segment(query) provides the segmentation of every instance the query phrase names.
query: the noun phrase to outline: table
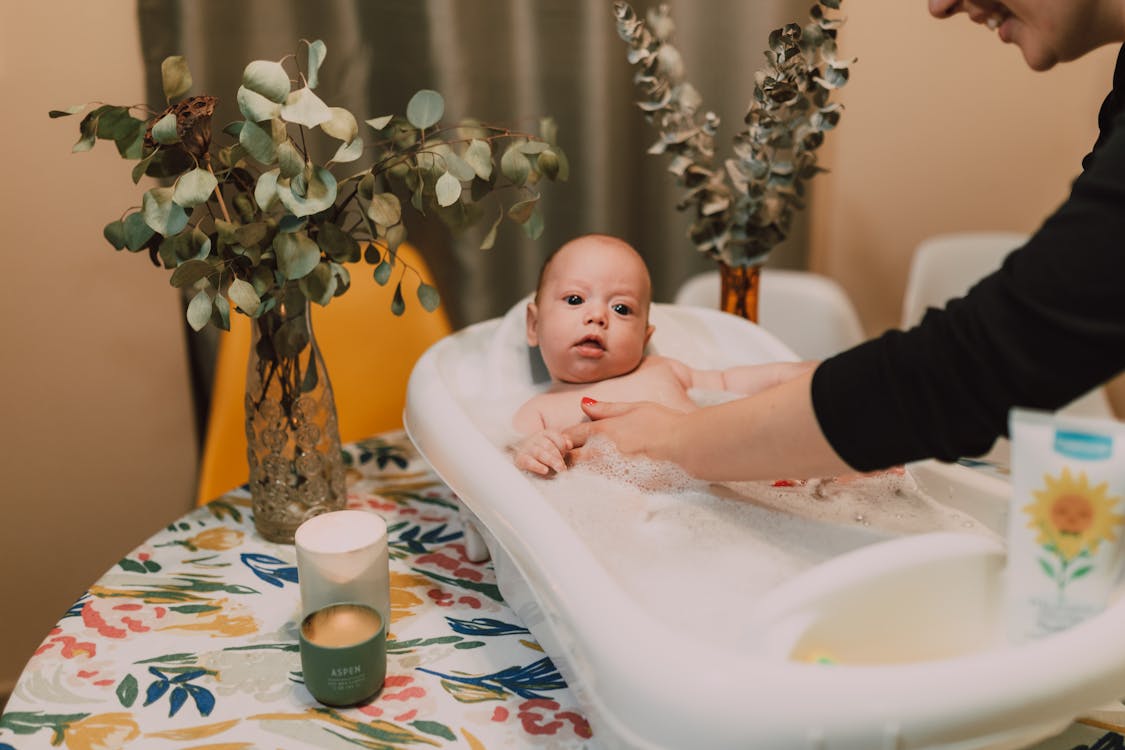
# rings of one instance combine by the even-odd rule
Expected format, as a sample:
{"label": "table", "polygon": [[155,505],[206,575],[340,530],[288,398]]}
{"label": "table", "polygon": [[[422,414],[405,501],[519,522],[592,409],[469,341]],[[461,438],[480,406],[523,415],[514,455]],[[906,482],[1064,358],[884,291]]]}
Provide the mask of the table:
{"label": "table", "polygon": [[[296,628],[300,609],[294,547],[265,542],[253,530],[248,492],[237,490],[183,516],[130,553],[91,586],[52,629],[23,672],[0,722],[0,750],[65,747],[71,750],[115,749],[370,748],[382,750],[423,747],[480,749],[593,747],[591,729],[553,664],[500,596],[491,564],[467,561],[456,501],[399,430],[344,447],[348,468],[348,507],[375,511],[387,520],[390,551],[392,625],[388,640],[388,678],[376,700],[352,709],[329,709],[312,699],[301,680]],[[1040,750],[1125,748],[1122,735],[1077,723],[1063,735],[1038,745]]]}

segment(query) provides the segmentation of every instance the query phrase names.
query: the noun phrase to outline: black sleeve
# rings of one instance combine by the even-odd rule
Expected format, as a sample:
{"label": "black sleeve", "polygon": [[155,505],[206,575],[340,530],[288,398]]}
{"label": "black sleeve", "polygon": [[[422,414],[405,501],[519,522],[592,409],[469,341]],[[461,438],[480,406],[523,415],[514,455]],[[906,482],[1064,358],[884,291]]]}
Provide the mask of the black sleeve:
{"label": "black sleeve", "polygon": [[1023,246],[1008,256],[1001,268],[942,310],[930,309],[917,327],[906,332],[892,331],[823,362],[813,375],[812,403],[821,428],[836,452],[854,469],[869,471],[923,458],[947,460],[985,453],[997,436],[1007,434],[1007,413],[1012,406],[1055,410],[1125,369],[1125,114],[1111,95],[1102,111],[1102,132],[1067,200]]}

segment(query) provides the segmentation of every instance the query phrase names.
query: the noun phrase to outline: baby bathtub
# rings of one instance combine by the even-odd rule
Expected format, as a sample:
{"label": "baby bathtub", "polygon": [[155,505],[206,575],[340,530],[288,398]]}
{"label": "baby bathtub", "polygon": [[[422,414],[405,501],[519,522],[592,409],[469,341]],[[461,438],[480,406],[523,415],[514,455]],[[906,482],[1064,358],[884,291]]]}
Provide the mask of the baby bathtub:
{"label": "baby bathtub", "polygon": [[[1076,716],[1125,695],[1125,603],[1120,600],[1103,614],[1065,632],[1030,644],[1011,646],[1004,642],[999,607],[1004,548],[996,536],[943,531],[891,538],[836,556],[776,586],[748,609],[744,642],[732,648],[671,624],[623,590],[576,531],[538,490],[542,482],[517,471],[480,416],[500,403],[521,403],[544,375],[524,342],[524,299],[504,317],[473,325],[437,343],[422,356],[411,376],[404,419],[411,440],[475,518],[494,562],[500,591],[554,661],[589,718],[598,748],[733,748],[859,750],[922,748],[1019,748],[1060,731]],[[708,309],[654,304],[652,349],[704,368],[794,358],[789,350],[764,330],[741,319]],[[1006,484],[963,467],[923,462],[908,469],[929,495],[967,512],[998,533],[1005,527]],[[690,606],[669,595],[668,608]],[[816,663],[817,654],[828,655],[834,663]]]}

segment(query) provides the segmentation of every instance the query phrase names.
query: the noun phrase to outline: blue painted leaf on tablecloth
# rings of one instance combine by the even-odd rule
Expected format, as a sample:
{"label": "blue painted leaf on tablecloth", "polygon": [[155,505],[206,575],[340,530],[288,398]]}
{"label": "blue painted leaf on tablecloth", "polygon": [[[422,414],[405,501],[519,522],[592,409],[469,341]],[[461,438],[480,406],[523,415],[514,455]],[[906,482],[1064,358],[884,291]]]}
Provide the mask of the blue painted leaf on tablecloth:
{"label": "blue painted leaf on tablecloth", "polygon": [[549,658],[545,657],[527,666],[514,666],[490,674],[475,676],[456,674],[447,674],[419,667],[419,671],[435,675],[443,678],[443,686],[456,699],[466,703],[447,683],[475,688],[478,696],[471,702],[486,699],[479,696],[481,690],[494,694],[504,691],[508,691],[524,699],[536,699],[546,697],[535,691],[546,691],[563,689],[567,686]]}
{"label": "blue painted leaf on tablecloth", "polygon": [[446,533],[446,523],[439,526],[430,529],[422,534],[422,526],[414,525],[398,534],[398,539],[390,542],[391,547],[403,547],[409,552],[415,554],[426,554],[431,546],[439,546],[462,537],[464,532],[458,531]]}
{"label": "blue painted leaf on tablecloth", "polygon": [[[1108,732],[1097,740],[1093,745],[1089,746],[1089,750],[1125,750],[1125,739],[1122,735],[1115,732]],[[1074,750],[1085,750],[1085,746],[1080,746]]]}
{"label": "blue painted leaf on tablecloth", "polygon": [[257,577],[276,587],[283,587],[285,581],[292,583],[298,583],[298,572],[296,567],[287,562],[272,556],[258,553],[241,553],[240,560],[251,569]]}
{"label": "blue painted leaf on tablecloth", "polygon": [[157,680],[150,684],[146,691],[146,698],[143,706],[149,706],[162,698],[167,693],[171,686],[170,682],[165,678]]}
{"label": "blue painted leaf on tablecloth", "polygon": [[132,706],[139,694],[139,684],[135,677],[131,674],[127,674],[118,685],[116,689],[116,694],[122,706],[128,708]]}
{"label": "blue painted leaf on tablecloth", "polygon": [[197,708],[201,716],[209,716],[215,706],[216,701],[214,695],[207,689],[197,685],[191,684],[183,685],[194,701]]}
{"label": "blue painted leaf on tablecloth", "polygon": [[178,686],[171,691],[169,717],[174,717],[186,702],[188,697],[187,690],[182,686]]}
{"label": "blue painted leaf on tablecloth", "polygon": [[490,618],[475,618],[471,620],[463,620],[450,617],[445,617],[453,631],[466,635],[482,637],[521,634],[530,634],[529,630],[522,625],[512,624]]}
{"label": "blue painted leaf on tablecloth", "polygon": [[80,616],[86,604],[92,597],[88,592],[81,595],[78,599],[67,611],[63,616],[63,619]]}

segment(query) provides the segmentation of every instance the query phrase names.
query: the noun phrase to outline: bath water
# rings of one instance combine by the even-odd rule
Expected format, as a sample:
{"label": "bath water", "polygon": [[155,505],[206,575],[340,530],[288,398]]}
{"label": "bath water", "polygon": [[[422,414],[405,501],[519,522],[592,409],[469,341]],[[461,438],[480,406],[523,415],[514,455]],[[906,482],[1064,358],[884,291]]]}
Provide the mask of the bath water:
{"label": "bath water", "polygon": [[[953,530],[994,535],[977,521],[926,496],[906,471],[775,485],[773,481],[713,484],[695,479],[674,464],[624,457],[608,442],[596,438],[587,446],[597,458],[551,478],[527,477],[576,532],[622,589],[654,616],[720,644],[739,644],[756,600],[778,584],[819,563],[853,549],[904,534]],[[492,399],[465,404],[473,420],[492,443],[504,450],[518,439],[507,418],[534,392],[524,390],[500,401]],[[729,394],[692,393],[701,406],[727,399]]]}

